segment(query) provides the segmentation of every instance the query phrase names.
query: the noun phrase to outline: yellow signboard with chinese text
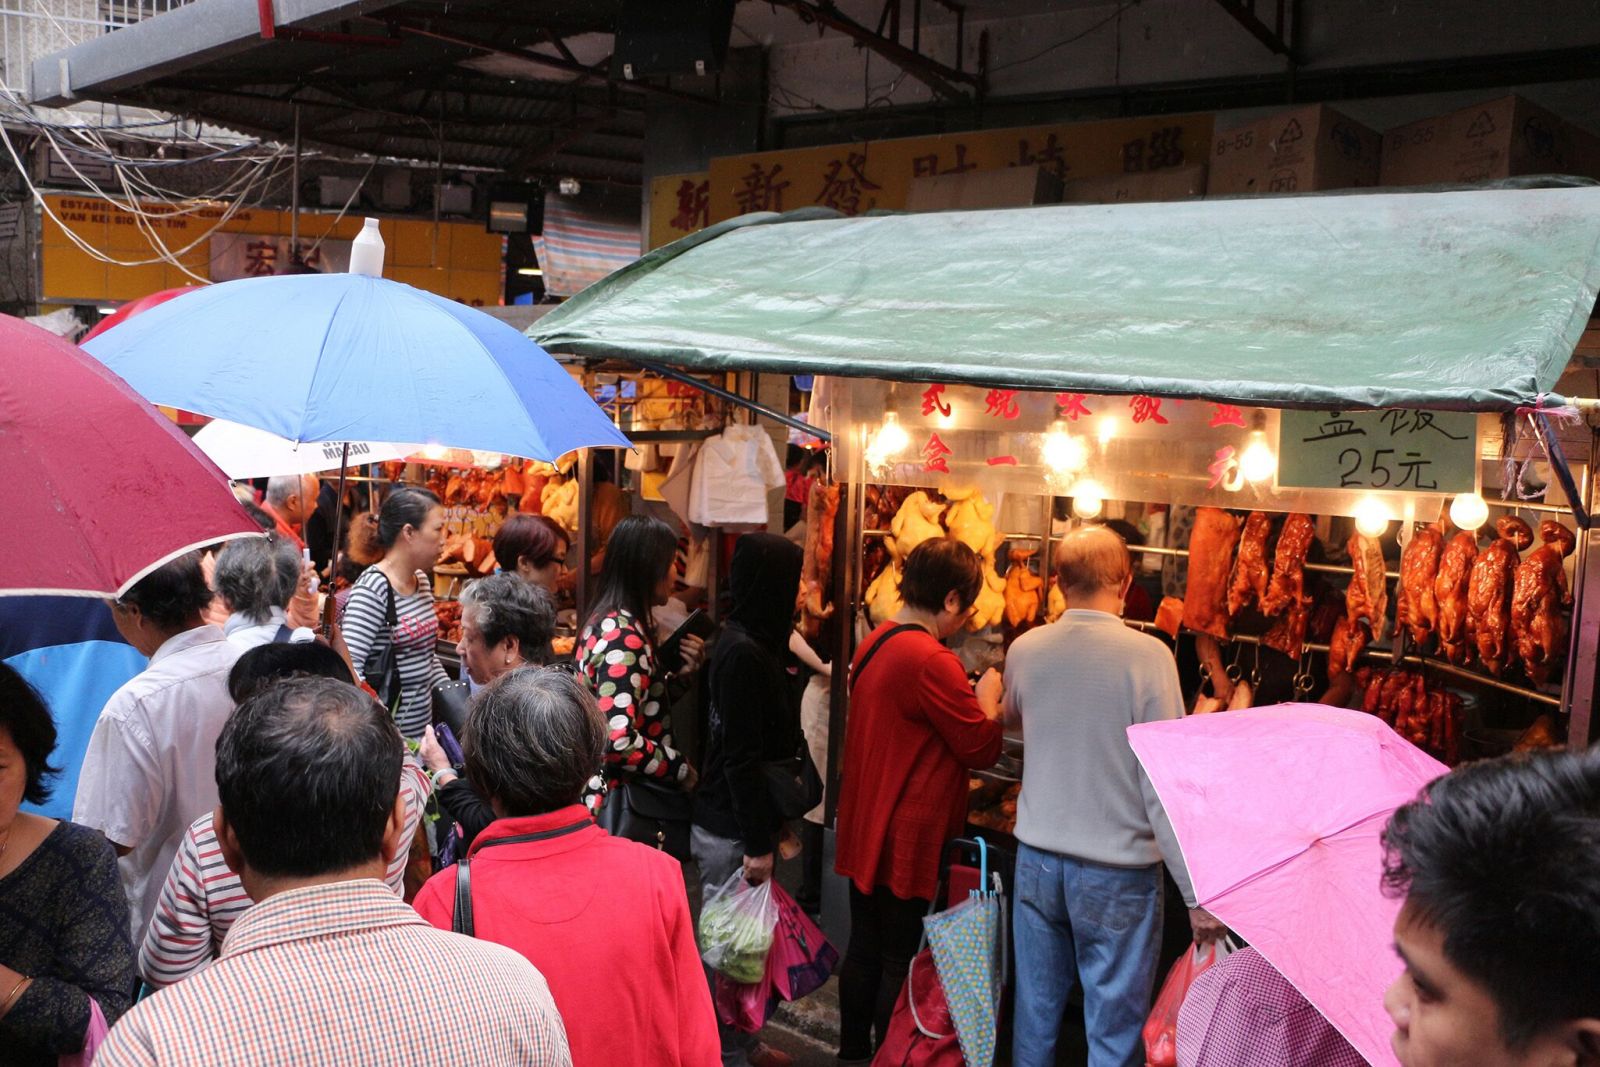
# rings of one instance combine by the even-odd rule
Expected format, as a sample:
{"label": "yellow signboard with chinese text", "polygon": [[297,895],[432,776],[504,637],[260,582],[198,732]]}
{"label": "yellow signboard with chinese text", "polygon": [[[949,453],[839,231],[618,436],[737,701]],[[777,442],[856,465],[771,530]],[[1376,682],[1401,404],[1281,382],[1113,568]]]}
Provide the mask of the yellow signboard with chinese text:
{"label": "yellow signboard with chinese text", "polygon": [[658,176],[650,184],[650,208],[646,250],[657,248],[709,225],[709,200],[710,172],[699,172]]}
{"label": "yellow signboard with chinese text", "polygon": [[1064,180],[1179,168],[1208,158],[1213,117],[1206,114],[1071,123],[794,149],[714,159],[711,164],[707,222],[718,222],[752,211],[780,211],[818,204],[856,215],[875,209],[903,209],[913,178],[1038,164]]}
{"label": "yellow signboard with chinese text", "polygon": [[[139,217],[102,198],[78,195],[48,195],[41,230],[42,300],[66,302],[115,302],[136,299],[155,291],[210,281],[212,231],[277,238],[291,234],[291,213],[268,210],[240,210],[222,222],[223,206],[196,202],[179,205],[146,202]],[[474,224],[386,218],[379,221],[387,252],[384,276],[474,306],[499,305],[504,295],[501,238]],[[301,212],[298,235],[302,244],[322,239],[351,241],[362,228],[361,217]],[[262,241],[263,252],[252,260],[264,275],[276,271],[283,242]],[[133,266],[105,263],[80,247],[74,237],[103,254],[120,261],[156,261]],[[187,269],[162,261],[154,237]]]}

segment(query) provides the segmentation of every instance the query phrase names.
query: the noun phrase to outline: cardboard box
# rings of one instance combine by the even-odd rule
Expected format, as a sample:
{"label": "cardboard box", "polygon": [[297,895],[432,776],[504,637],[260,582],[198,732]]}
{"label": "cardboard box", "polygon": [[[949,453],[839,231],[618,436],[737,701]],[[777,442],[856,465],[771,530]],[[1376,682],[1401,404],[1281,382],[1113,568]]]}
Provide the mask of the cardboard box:
{"label": "cardboard box", "polygon": [[906,206],[907,211],[967,210],[1026,206],[1061,202],[1062,181],[1040,164],[915,178],[909,185]]}
{"label": "cardboard box", "polygon": [[1204,195],[1206,188],[1206,168],[1204,164],[1176,169],[1071,180],[1064,184],[1061,199],[1063,203],[1120,203],[1169,201],[1189,199]]}
{"label": "cardboard box", "polygon": [[1402,186],[1475,182],[1532,174],[1580,173],[1584,167],[1573,130],[1562,119],[1518,96],[1508,96],[1390,130],[1385,134],[1381,175],[1384,186]]}
{"label": "cardboard box", "polygon": [[1214,134],[1207,191],[1211,195],[1302,192],[1377,185],[1379,176],[1380,135],[1324,105],[1312,105]]}

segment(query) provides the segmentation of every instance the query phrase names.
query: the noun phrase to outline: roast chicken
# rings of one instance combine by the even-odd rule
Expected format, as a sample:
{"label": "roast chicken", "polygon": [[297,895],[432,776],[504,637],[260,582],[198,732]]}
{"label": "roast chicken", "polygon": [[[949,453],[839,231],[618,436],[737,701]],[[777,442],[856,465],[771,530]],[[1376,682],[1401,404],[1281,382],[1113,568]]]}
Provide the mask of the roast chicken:
{"label": "roast chicken", "polygon": [[1227,609],[1230,618],[1235,618],[1253,603],[1259,603],[1267,591],[1269,572],[1266,560],[1266,549],[1272,521],[1264,512],[1251,512],[1246,520],[1238,544],[1238,548],[1227,593]]}
{"label": "roast chicken", "polygon": [[1396,605],[1396,626],[1406,630],[1413,645],[1420,651],[1425,647],[1429,637],[1438,626],[1438,604],[1436,592],[1436,582],[1444,546],[1444,531],[1437,523],[1414,529],[1410,542],[1401,554],[1399,588]]}
{"label": "roast chicken", "polygon": [[1533,542],[1532,530],[1523,519],[1507,515],[1496,522],[1498,537],[1475,559],[1470,576],[1467,600],[1467,630],[1479,662],[1492,676],[1500,676],[1517,652],[1510,632],[1513,586],[1520,553]]}
{"label": "roast chicken", "polygon": [[1015,630],[1025,629],[1037,619],[1042,604],[1044,581],[1032,571],[1028,561],[1036,554],[1037,549],[1022,549],[1013,547],[1009,552],[1010,566],[1006,575],[1004,595],[1005,604],[1004,617],[1007,624]]}
{"label": "roast chicken", "polygon": [[1561,661],[1567,645],[1569,626],[1564,609],[1571,601],[1563,561],[1576,548],[1573,533],[1559,522],[1547,519],[1540,523],[1539,534],[1542,544],[1527,555],[1515,572],[1511,610],[1511,621],[1517,655],[1531,681],[1542,684],[1549,680]]}
{"label": "roast chicken", "polygon": [[892,537],[888,543],[890,554],[896,562],[903,561],[923,541],[944,536],[945,531],[939,521],[944,505],[934,500],[926,492],[918,490],[907,496],[892,520],[890,526]]}
{"label": "roast chicken", "polygon": [[1229,511],[1212,507],[1201,507],[1196,510],[1189,546],[1187,586],[1184,601],[1184,625],[1195,632],[1224,640],[1229,636],[1227,605],[1229,580],[1234,550],[1240,535],[1240,523]]}
{"label": "roast chicken", "polygon": [[1441,651],[1449,662],[1459,665],[1465,664],[1470,658],[1471,646],[1469,640],[1467,604],[1471,573],[1478,551],[1475,533],[1462,531],[1449,540],[1441,556],[1434,588],[1437,613],[1437,630]]}
{"label": "roast chicken", "polygon": [[1052,623],[1058,620],[1067,610],[1067,603],[1056,579],[1052,578],[1049,583],[1045,614],[1046,622]]}
{"label": "roast chicken", "polygon": [[1340,618],[1335,626],[1330,641],[1328,657],[1328,673],[1330,685],[1341,675],[1353,673],[1360,655],[1371,639],[1371,635],[1365,623],[1351,620],[1347,615]]}

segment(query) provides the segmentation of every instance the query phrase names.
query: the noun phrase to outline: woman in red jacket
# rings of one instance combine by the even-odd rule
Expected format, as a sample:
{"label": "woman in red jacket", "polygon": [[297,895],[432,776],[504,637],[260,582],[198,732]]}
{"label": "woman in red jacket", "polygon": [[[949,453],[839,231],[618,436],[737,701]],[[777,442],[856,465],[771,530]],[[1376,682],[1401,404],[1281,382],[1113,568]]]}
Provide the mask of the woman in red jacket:
{"label": "woman in red jacket", "polygon": [[964,832],[968,770],[990,767],[1000,755],[1003,728],[1001,675],[990,669],[973,692],[960,660],[941,643],[965,625],[983,581],[982,561],[967,545],[949,538],[923,541],[905,560],[900,588],[904,609],[862,641],[855,658],[837,818],[836,872],[850,878],[851,934],[840,976],[841,1062],[866,1062],[872,1054],[871,1030],[882,1040],[897,996],[921,938],[921,923],[935,892],[943,843]]}
{"label": "woman in red jacket", "polygon": [[[716,1020],[696,945],[680,864],[665,853],[609,834],[597,827],[581,801],[586,782],[599,769],[608,729],[585,685],[565,670],[524,667],[498,678],[475,696],[463,741],[467,778],[487,796],[498,818],[476,837],[469,853],[474,935],[511,947],[527,957],[544,976],[566,1027],[573,1063],[588,1067],[626,1067],[645,1062],[676,1067],[703,1067],[721,1062]],[[435,927],[451,929],[457,872],[452,866],[428,880],[413,905]]]}

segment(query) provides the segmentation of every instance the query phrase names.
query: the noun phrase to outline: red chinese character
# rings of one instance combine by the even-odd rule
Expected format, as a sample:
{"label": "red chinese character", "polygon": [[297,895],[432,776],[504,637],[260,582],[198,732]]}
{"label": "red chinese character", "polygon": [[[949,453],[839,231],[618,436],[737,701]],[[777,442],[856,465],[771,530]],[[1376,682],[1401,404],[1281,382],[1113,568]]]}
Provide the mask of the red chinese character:
{"label": "red chinese character", "polygon": [[1162,399],[1143,395],[1130,398],[1130,406],[1133,410],[1133,423],[1139,424],[1149,421],[1153,421],[1159,425],[1167,425],[1168,421],[1160,412]]}
{"label": "red chinese character", "polygon": [[1245,427],[1246,423],[1240,409],[1232,405],[1214,403],[1212,416],[1208,424],[1211,428],[1230,426]]}
{"label": "red chinese character", "polygon": [[918,177],[964,173],[977,168],[978,164],[964,160],[967,147],[964,143],[957,143],[955,147],[955,162],[941,170],[939,164],[939,154],[935,152],[912,158],[913,177]]}
{"label": "red chinese character", "polygon": [[921,414],[926,417],[937,411],[942,417],[949,417],[952,413],[952,406],[941,398],[946,388],[945,384],[934,384],[929,386],[922,395]]}
{"label": "red chinese character", "polygon": [[1012,455],[999,456],[991,457],[986,460],[987,465],[991,467],[1004,466],[1018,466],[1018,461],[1016,457]]}
{"label": "red chinese character", "polygon": [[265,239],[247,242],[245,250],[244,274],[254,277],[270,276],[275,273],[278,254],[276,241]]}
{"label": "red chinese character", "polygon": [[783,169],[782,164],[774,164],[770,171],[763,169],[758,162],[752,162],[750,170],[740,180],[740,189],[733,195],[742,212],[749,212],[769,210],[783,211],[782,192],[791,184],[788,180],[778,181],[777,176]]}
{"label": "red chinese character", "polygon": [[677,213],[670,221],[669,225],[675,229],[686,232],[703,228],[709,225],[709,179],[697,184],[689,179],[684,179],[676,191],[678,208]]}
{"label": "red chinese character", "polygon": [[1237,481],[1238,463],[1234,446],[1228,445],[1216,450],[1214,460],[1208,468],[1211,478],[1207,485],[1208,490],[1221,485],[1226,489]]}
{"label": "red chinese character", "polygon": [[928,442],[920,452],[925,460],[923,469],[925,472],[950,473],[947,458],[953,453],[951,449],[943,443],[938,434],[934,433],[930,435]]}
{"label": "red chinese character", "polygon": [[[864,172],[867,157],[861,153],[849,153],[844,160],[832,159],[824,176],[823,188],[813,200],[851,215],[858,214],[862,209],[862,196],[864,190],[876,191],[882,189],[880,185],[870,180]],[[875,205],[875,199],[870,199],[865,206],[869,210]]]}
{"label": "red chinese character", "polygon": [[1060,410],[1060,416],[1071,421],[1076,421],[1081,417],[1092,414],[1085,404],[1086,394],[1062,392],[1055,395],[1055,402]]}
{"label": "red chinese character", "polygon": [[1020,410],[1016,398],[1017,390],[1003,390],[995,389],[988,392],[985,399],[986,407],[986,414],[1010,420],[1017,419],[1020,415]]}

